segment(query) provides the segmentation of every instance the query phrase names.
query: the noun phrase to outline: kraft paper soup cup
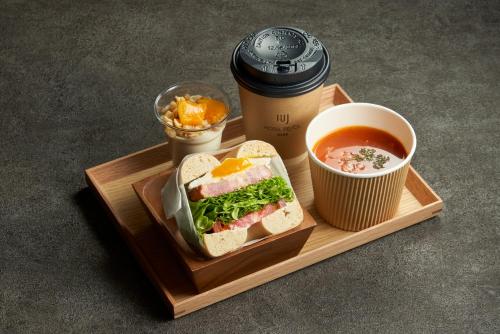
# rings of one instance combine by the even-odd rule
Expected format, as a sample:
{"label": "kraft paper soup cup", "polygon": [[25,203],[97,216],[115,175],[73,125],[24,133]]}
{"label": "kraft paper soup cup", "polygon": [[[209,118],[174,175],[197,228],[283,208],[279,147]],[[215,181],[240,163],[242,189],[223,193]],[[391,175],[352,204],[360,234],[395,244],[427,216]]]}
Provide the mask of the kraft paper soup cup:
{"label": "kraft paper soup cup", "polygon": [[[378,105],[366,103],[350,103],[329,108],[316,116],[310,123],[306,132],[306,144],[308,152],[314,195],[314,201],[317,211],[324,220],[335,227],[350,231],[359,231],[382,222],[393,217],[397,211],[404,187],[410,163],[416,148],[416,137],[413,129],[407,120],[391,109]],[[336,130],[349,126],[367,126],[383,130],[391,134],[399,140],[408,154],[406,158],[396,166],[368,174],[354,174],[335,169],[320,160],[313,152],[314,145],[323,137]]]}

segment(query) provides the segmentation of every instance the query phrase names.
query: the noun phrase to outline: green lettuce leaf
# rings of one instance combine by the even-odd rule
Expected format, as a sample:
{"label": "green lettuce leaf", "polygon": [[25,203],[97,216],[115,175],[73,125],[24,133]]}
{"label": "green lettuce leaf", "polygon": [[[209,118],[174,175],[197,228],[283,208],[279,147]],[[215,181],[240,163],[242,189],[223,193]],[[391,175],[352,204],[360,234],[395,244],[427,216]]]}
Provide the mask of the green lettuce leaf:
{"label": "green lettuce leaf", "polygon": [[283,200],[290,202],[295,198],[292,190],[281,176],[276,176],[233,192],[215,197],[206,198],[196,202],[189,201],[191,211],[196,229],[200,235],[212,229],[216,219],[225,224],[229,224],[233,221],[238,219],[249,213],[262,209],[265,205]]}

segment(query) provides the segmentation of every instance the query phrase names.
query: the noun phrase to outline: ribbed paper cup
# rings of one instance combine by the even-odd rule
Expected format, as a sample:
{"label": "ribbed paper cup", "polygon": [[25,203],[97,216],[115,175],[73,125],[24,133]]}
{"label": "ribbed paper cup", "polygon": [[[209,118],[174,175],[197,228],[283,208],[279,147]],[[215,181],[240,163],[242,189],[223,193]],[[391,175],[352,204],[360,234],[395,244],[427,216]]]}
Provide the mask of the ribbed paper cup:
{"label": "ribbed paper cup", "polygon": [[[358,231],[380,223],[394,216],[398,208],[411,160],[416,148],[416,137],[411,125],[399,114],[387,108],[377,105],[365,103],[350,103],[329,108],[314,118],[309,125],[306,134],[306,139],[316,208],[321,217],[330,224],[341,229],[351,231]],[[313,147],[318,140],[330,133],[345,126],[367,126],[377,128],[388,132],[397,138],[403,145],[409,155],[398,165],[372,174],[352,174],[335,169],[318,159],[313,152]]]}

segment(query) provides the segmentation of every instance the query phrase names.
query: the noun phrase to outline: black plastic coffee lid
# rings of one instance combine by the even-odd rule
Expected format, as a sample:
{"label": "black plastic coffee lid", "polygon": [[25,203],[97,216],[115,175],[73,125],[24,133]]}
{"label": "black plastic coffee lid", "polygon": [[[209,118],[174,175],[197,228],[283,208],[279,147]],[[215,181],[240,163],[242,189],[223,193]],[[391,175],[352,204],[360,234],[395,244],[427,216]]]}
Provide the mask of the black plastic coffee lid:
{"label": "black plastic coffee lid", "polygon": [[232,55],[231,68],[233,75],[239,84],[249,90],[261,95],[273,97],[289,97],[303,94],[316,88],[325,82],[330,70],[330,61],[328,51],[317,38],[300,29],[289,27],[270,27],[247,36],[237,45]]}

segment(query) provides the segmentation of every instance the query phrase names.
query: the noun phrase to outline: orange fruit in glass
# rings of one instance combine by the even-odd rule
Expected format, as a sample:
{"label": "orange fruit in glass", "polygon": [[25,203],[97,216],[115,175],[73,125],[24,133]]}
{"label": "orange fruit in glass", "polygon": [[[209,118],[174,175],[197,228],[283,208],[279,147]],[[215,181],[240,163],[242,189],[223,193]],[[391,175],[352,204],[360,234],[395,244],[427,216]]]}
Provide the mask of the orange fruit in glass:
{"label": "orange fruit in glass", "polygon": [[191,125],[193,126],[202,125],[205,118],[206,111],[204,106],[200,104],[186,100],[181,100],[183,101],[178,102],[178,111],[180,122],[184,125]]}
{"label": "orange fruit in glass", "polygon": [[198,101],[198,103],[205,106],[205,119],[211,124],[217,123],[225,117],[227,113],[227,109],[224,103],[220,101],[213,99],[201,97]]}

